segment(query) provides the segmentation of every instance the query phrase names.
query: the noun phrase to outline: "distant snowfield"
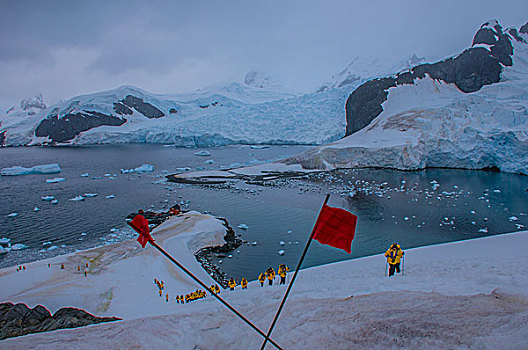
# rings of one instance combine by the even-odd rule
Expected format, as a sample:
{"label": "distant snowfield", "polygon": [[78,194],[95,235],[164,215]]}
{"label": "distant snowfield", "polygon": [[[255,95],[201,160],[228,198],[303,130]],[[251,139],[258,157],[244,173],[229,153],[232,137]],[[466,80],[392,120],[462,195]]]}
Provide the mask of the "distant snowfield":
{"label": "distant snowfield", "polygon": [[[528,275],[528,258],[525,253],[528,242],[528,231],[406,250],[404,276],[384,277],[385,257],[379,255],[310,268],[300,273],[272,336],[285,349],[330,349],[445,348],[519,349],[528,347]],[[24,271],[16,272],[14,267],[0,270],[1,301],[23,302],[32,307],[40,303],[53,311],[65,306],[79,307],[100,316],[107,315],[122,317],[123,321],[74,329],[29,335],[0,342],[1,347],[6,349],[33,348],[51,349],[69,347],[77,349],[109,348],[170,349],[252,349],[260,347],[262,338],[211,297],[183,305],[175,303],[174,296],[190,292],[200,287],[150,246],[142,250],[135,240],[27,264]],[[214,282],[195,260],[193,253],[202,247],[221,243],[225,230],[220,221],[208,215],[192,212],[168,220],[153,232],[154,239],[208,285]],[[267,330],[286,288],[278,285],[262,287],[251,281],[248,290],[222,291],[221,295],[263,330]],[[161,299],[153,278],[165,281],[165,292]],[[170,301],[165,302],[165,293],[169,293]],[[59,266],[64,263],[67,269],[61,270]]]}

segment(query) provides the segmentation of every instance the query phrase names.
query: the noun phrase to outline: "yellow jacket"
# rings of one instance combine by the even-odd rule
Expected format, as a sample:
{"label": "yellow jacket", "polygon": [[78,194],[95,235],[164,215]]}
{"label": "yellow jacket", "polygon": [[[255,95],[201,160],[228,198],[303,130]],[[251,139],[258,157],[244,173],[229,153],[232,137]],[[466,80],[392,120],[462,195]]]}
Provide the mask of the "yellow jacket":
{"label": "yellow jacket", "polygon": [[387,258],[387,262],[390,264],[396,264],[400,263],[401,259],[404,254],[405,253],[401,250],[400,245],[397,245],[396,249],[390,248],[386,251],[385,256]]}
{"label": "yellow jacket", "polygon": [[260,282],[264,282],[266,278],[266,275],[263,273],[261,273],[258,278],[258,279]]}
{"label": "yellow jacket", "polygon": [[244,288],[247,287],[248,283],[247,279],[245,278],[244,277],[241,281],[241,285],[243,289]]}
{"label": "yellow jacket", "polygon": [[269,269],[271,270],[268,272],[266,272],[267,277],[269,280],[273,280],[275,276],[275,273],[273,269]]}
{"label": "yellow jacket", "polygon": [[234,280],[230,280],[228,284],[229,287],[231,288],[235,288],[237,284],[236,283]]}

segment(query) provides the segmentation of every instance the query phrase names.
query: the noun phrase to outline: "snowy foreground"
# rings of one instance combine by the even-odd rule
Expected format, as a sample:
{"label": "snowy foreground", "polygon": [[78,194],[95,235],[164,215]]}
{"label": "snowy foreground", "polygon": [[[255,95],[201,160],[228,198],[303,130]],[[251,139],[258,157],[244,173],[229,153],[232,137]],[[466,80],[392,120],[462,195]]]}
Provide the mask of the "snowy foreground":
{"label": "snowy foreground", "polygon": [[[405,261],[405,276],[384,277],[385,258],[379,255],[306,269],[300,273],[273,334],[273,339],[286,349],[338,349],[435,348],[528,349],[528,258],[525,253],[528,242],[528,231],[407,250]],[[87,349],[99,348],[192,349],[259,349],[262,338],[212,297],[182,305],[175,302],[174,296],[194,291],[198,286],[152,247],[142,249],[135,240],[27,264],[25,270],[18,272],[12,267],[0,270],[1,301],[23,302],[32,307],[41,303],[53,312],[64,306],[79,307],[97,315],[123,317],[123,321],[8,339],[0,342],[1,349],[40,348],[64,348]],[[225,230],[220,221],[195,211],[166,221],[153,232],[156,241],[208,284],[214,283],[191,254],[201,247],[221,243]],[[286,288],[278,285],[261,287],[252,281],[248,290],[222,291],[221,295],[263,330],[267,330]],[[153,278],[165,281],[165,292],[161,299]],[[165,302],[165,293],[169,293],[170,301]]]}

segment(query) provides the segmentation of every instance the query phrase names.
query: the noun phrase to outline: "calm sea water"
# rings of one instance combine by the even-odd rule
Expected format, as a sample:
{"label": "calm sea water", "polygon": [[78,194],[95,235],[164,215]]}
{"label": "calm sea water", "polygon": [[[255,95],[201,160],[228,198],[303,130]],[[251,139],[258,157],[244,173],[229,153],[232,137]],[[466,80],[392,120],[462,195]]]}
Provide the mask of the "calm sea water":
{"label": "calm sea water", "polygon": [[[528,177],[502,173],[443,169],[433,169],[415,172],[403,172],[391,170],[346,170],[272,182],[269,186],[249,185],[241,181],[229,186],[214,187],[171,184],[165,181],[165,175],[191,168],[219,169],[228,166],[274,160],[303,151],[305,146],[276,146],[264,149],[253,149],[248,146],[234,146],[204,149],[212,153],[210,157],[195,156],[197,149],[166,147],[155,145],[109,146],[46,148],[0,148],[0,168],[16,165],[29,166],[58,162],[64,170],[59,174],[0,177],[0,237],[10,238],[12,244],[24,243],[28,249],[0,255],[0,267],[129,238],[131,233],[125,225],[124,216],[141,208],[166,209],[176,203],[188,203],[189,208],[225,217],[246,243],[228,257],[219,257],[214,260],[231,276],[255,279],[260,271],[283,262],[294,268],[303,249],[326,193],[332,193],[329,204],[350,210],[359,216],[358,227],[351,254],[313,242],[304,266],[309,266],[380,253],[394,240],[406,248],[472,238],[515,231],[528,226]],[[134,168],[144,163],[155,166],[155,172],[143,174],[121,174],[120,169]],[[85,193],[98,193],[96,197],[77,202],[70,199]],[[53,205],[40,199],[46,195],[56,196],[58,203]],[[57,183],[46,183],[46,179],[61,177],[67,180]],[[248,225],[247,229],[237,228],[242,224]],[[17,213],[16,218],[8,217],[12,213]],[[284,250],[284,255],[278,255],[279,250]],[[212,165],[204,162],[213,159]]]}

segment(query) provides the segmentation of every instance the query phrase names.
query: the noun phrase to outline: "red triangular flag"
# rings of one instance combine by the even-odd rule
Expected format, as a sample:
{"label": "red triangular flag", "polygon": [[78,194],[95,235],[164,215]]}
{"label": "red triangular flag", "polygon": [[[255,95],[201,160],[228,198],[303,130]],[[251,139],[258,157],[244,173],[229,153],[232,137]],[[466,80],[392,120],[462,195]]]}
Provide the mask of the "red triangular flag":
{"label": "red triangular flag", "polygon": [[128,223],[133,229],[139,233],[139,238],[138,236],[137,240],[141,245],[144,248],[148,242],[148,241],[153,240],[149,232],[149,224],[147,219],[143,216],[139,214],[133,218],[133,220]]}
{"label": "red triangular flag", "polygon": [[357,220],[357,216],[343,209],[331,207],[325,204],[324,204],[318,219],[315,225],[313,238],[322,244],[329,245],[333,247],[345,250],[349,255],[351,252],[351,244],[354,237]]}

